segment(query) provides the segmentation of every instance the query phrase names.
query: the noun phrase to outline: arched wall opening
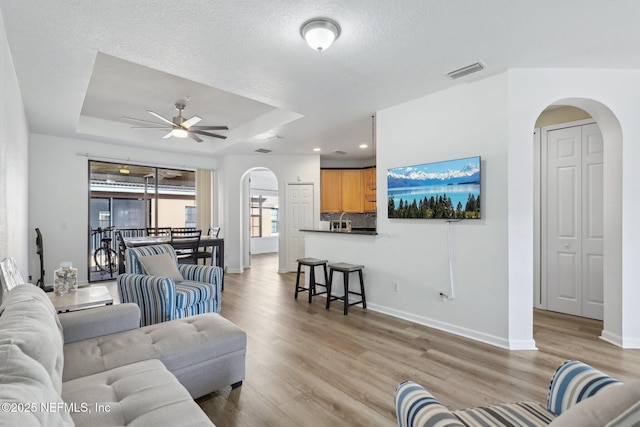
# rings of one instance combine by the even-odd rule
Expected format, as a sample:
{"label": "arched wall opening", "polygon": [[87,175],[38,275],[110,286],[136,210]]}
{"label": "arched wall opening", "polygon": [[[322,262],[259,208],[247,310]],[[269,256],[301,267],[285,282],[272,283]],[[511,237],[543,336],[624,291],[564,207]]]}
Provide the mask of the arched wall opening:
{"label": "arched wall opening", "polygon": [[263,167],[254,167],[246,171],[241,177],[240,187],[242,190],[240,200],[240,210],[241,216],[240,227],[241,253],[242,267],[248,269],[251,265],[251,254],[278,253],[280,246],[280,226],[281,196],[279,192],[279,181],[277,175],[271,169]]}
{"label": "arched wall opening", "polygon": [[602,176],[604,143],[598,124],[587,112],[574,106],[560,105],[549,105],[536,120],[534,139],[534,308],[599,320],[603,320],[603,210],[602,197],[604,193]]}
{"label": "arched wall opening", "polygon": [[[551,106],[571,106],[584,111],[594,119],[601,131],[603,140],[603,189],[603,253],[603,329],[601,338],[619,346],[624,346],[620,332],[623,321],[621,315],[622,303],[622,202],[622,131],[620,123],[612,111],[602,103],[591,99],[581,98],[563,98],[549,104]],[[539,242],[534,232],[531,242],[531,248],[538,248]],[[533,122],[543,113],[544,109],[539,112]],[[532,180],[536,176],[534,165]],[[530,161],[534,163],[535,155]]]}

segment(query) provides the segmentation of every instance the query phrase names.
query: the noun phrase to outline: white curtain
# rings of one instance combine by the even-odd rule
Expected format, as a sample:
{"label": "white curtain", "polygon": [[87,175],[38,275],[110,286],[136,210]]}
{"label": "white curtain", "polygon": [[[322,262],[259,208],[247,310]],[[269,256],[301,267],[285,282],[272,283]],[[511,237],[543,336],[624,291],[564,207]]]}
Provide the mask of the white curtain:
{"label": "white curtain", "polygon": [[197,229],[202,230],[203,234],[206,234],[212,225],[212,171],[210,170],[197,169],[196,174],[196,205],[197,225]]}

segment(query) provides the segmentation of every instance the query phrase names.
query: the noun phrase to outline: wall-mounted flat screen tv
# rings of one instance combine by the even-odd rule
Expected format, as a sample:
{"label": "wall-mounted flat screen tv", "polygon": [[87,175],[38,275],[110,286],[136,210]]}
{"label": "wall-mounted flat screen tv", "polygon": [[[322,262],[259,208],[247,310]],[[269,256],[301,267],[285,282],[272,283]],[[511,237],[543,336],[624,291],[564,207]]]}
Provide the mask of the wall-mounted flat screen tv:
{"label": "wall-mounted flat screen tv", "polygon": [[401,167],[388,169],[387,175],[388,181],[388,218],[446,219],[481,219],[481,160],[480,156]]}

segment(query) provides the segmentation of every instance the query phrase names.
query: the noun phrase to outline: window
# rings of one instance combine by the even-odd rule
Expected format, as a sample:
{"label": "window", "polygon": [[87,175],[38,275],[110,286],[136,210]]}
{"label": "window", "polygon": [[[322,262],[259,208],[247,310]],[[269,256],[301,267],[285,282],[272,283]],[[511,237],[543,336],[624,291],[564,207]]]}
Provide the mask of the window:
{"label": "window", "polygon": [[184,227],[187,228],[194,228],[197,226],[196,211],[196,206],[185,206],[185,223]]}
{"label": "window", "polygon": [[254,193],[251,195],[250,216],[251,237],[265,237],[278,235],[279,231],[278,196],[276,196]]}
{"label": "window", "polygon": [[[121,230],[128,235],[144,234],[147,228],[160,227],[196,227],[196,188],[194,171],[166,169],[146,166],[89,161],[90,184],[89,221],[91,228],[89,235],[89,255],[90,264],[89,281],[106,279],[98,276],[93,257],[94,250],[100,246],[100,234],[94,233],[97,228],[104,229],[110,227]],[[118,243],[113,239],[111,245],[115,251]],[[107,231],[106,236],[113,237],[111,232]]]}

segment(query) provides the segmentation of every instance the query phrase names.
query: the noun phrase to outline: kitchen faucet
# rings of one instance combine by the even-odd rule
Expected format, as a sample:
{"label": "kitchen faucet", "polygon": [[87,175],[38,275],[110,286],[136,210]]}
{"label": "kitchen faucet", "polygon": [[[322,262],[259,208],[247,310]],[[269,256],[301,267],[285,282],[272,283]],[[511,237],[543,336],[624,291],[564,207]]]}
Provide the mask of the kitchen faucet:
{"label": "kitchen faucet", "polygon": [[342,223],[343,218],[346,213],[347,212],[342,212],[339,218],[339,223],[338,228],[339,226],[339,231],[342,231],[342,227],[343,221]]}

